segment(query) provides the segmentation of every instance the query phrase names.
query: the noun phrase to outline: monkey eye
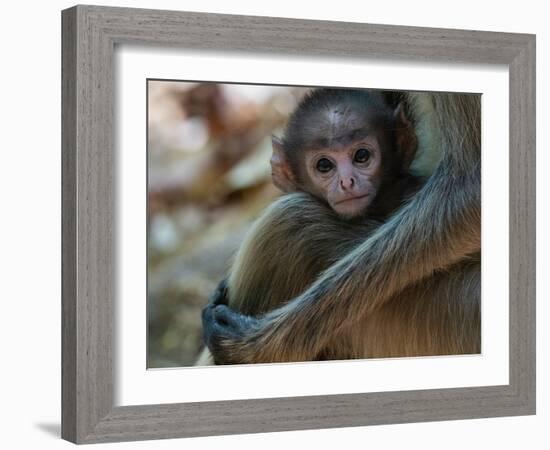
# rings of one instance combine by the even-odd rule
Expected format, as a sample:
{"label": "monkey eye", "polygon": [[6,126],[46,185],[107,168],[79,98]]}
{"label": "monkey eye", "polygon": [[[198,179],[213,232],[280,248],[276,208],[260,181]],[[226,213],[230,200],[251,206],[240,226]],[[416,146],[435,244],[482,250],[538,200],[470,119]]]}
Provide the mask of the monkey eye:
{"label": "monkey eye", "polygon": [[354,161],[359,163],[363,163],[367,162],[370,158],[371,156],[371,152],[367,149],[363,148],[359,148],[356,152],[354,156]]}
{"label": "monkey eye", "polygon": [[320,172],[324,173],[328,172],[332,170],[334,166],[332,162],[328,159],[326,158],[322,158],[317,161],[316,165],[316,169]]}

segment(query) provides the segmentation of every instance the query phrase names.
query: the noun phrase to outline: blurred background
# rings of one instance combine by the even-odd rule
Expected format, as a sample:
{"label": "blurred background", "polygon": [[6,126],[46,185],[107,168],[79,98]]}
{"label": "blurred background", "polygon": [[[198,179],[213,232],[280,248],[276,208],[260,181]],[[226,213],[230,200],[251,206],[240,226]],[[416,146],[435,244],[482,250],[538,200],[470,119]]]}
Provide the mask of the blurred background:
{"label": "blurred background", "polygon": [[229,269],[232,258],[253,221],[270,202],[280,194],[272,184],[269,161],[271,154],[271,134],[280,135],[290,113],[308,89],[304,88],[148,80],[148,251],[147,262],[148,368],[176,367],[193,365],[202,347],[200,314],[210,295]]}

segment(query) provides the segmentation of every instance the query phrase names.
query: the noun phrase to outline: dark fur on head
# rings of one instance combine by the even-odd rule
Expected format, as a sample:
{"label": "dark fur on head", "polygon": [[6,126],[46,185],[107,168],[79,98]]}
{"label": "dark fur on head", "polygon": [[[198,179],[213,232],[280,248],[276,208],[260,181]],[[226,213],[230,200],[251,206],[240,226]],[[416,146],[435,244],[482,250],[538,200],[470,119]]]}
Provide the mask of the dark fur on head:
{"label": "dark fur on head", "polygon": [[[394,111],[381,91],[377,91],[358,89],[345,89],[323,88],[310,91],[302,100],[289,119],[282,141],[285,152],[296,176],[300,179],[302,175],[300,164],[302,151],[307,150],[343,146],[377,131],[382,132],[383,138],[389,138],[388,148],[394,149],[396,121]],[[399,173],[399,168],[393,167],[392,163],[399,160],[392,155],[384,154],[385,163],[384,168],[388,174]]]}

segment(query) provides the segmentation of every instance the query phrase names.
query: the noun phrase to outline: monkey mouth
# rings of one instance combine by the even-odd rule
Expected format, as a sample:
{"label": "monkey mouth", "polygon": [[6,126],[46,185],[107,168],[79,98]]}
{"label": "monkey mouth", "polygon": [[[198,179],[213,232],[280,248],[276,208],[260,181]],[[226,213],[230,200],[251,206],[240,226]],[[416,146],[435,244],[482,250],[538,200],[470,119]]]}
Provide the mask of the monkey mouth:
{"label": "monkey mouth", "polygon": [[334,203],[337,205],[344,203],[369,197],[369,193],[361,195],[347,198],[340,200]]}

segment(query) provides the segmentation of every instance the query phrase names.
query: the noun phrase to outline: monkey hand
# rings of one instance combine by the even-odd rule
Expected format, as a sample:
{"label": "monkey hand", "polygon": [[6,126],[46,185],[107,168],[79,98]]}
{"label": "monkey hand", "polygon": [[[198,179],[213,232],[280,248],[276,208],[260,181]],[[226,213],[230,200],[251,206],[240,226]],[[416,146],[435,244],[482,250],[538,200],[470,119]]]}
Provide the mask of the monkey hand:
{"label": "monkey hand", "polygon": [[216,364],[231,364],[246,363],[238,355],[237,349],[240,348],[246,336],[250,336],[257,324],[258,320],[252,317],[241,314],[231,309],[227,305],[227,284],[224,279],[218,286],[211,298],[209,304],[202,310],[203,338],[205,343],[209,349]]}

